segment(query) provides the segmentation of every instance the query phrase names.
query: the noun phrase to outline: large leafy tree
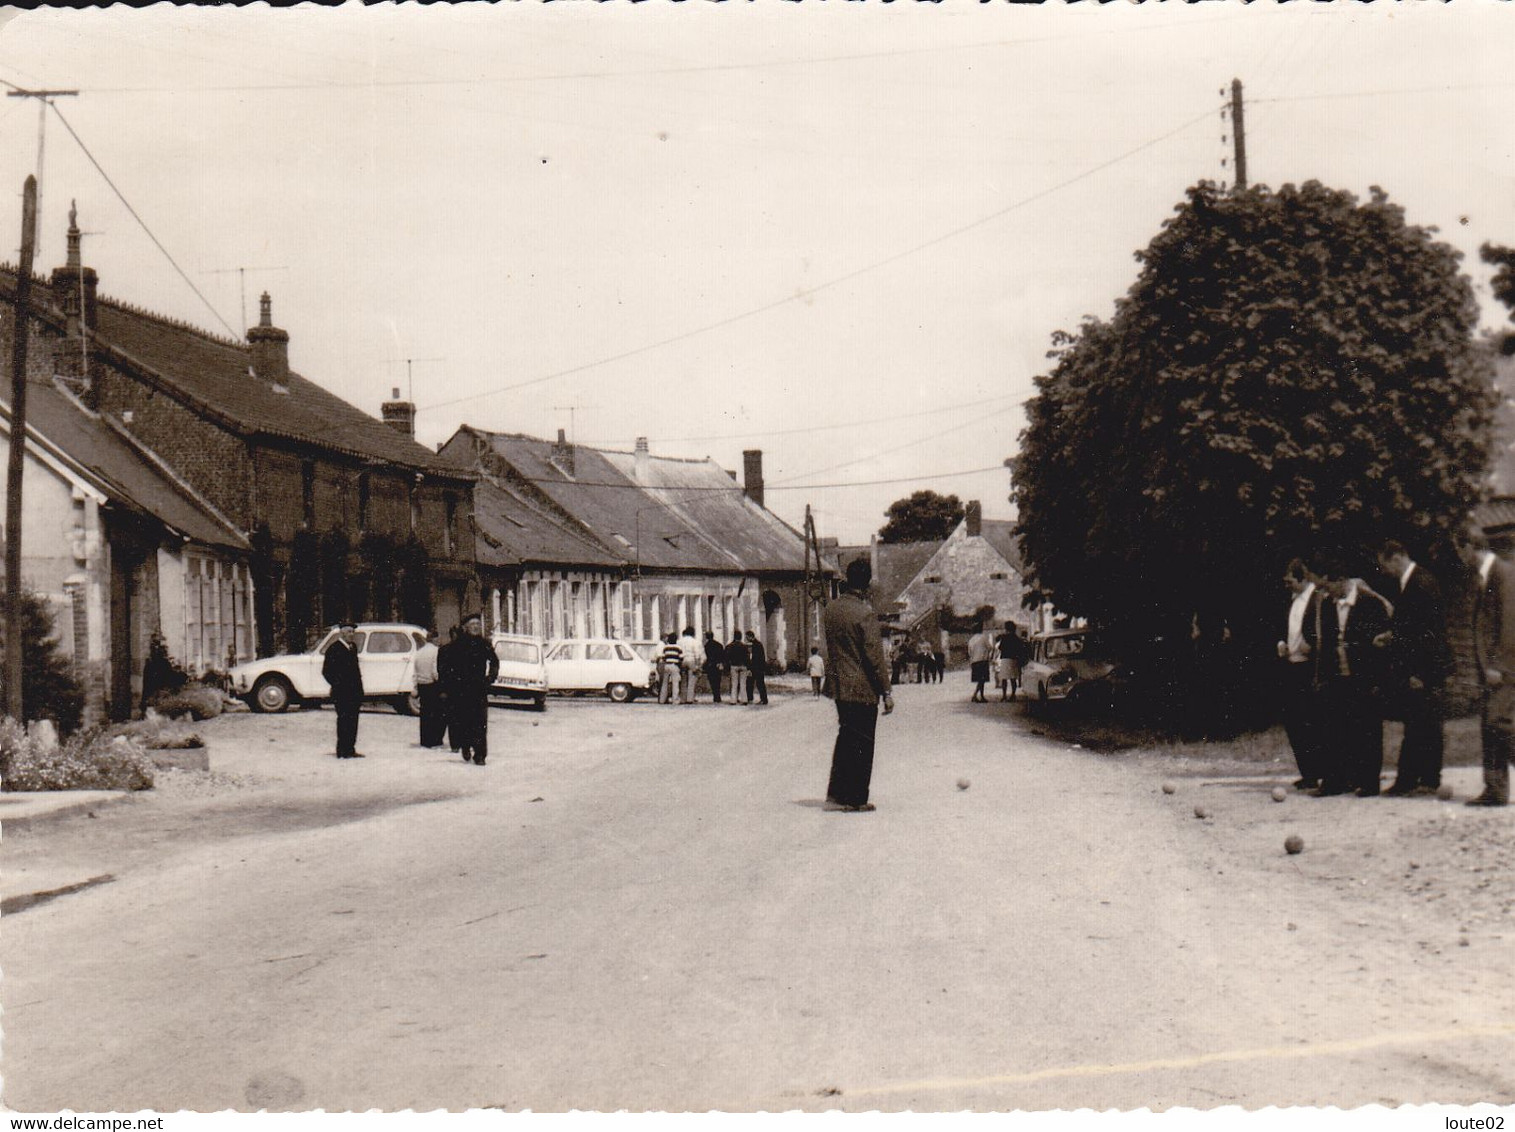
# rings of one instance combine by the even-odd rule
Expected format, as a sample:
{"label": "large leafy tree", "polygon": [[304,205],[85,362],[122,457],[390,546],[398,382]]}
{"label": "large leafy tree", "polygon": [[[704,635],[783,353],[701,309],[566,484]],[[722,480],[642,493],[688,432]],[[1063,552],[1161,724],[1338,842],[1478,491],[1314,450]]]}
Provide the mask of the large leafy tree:
{"label": "large leafy tree", "polygon": [[1361,552],[1383,537],[1397,537],[1422,553],[1476,501],[1487,458],[1492,397],[1490,352],[1475,340],[1476,304],[1456,251],[1415,225],[1375,187],[1368,201],[1312,183],[1225,193],[1206,183],[1193,188],[1138,259],[1141,274],[1109,320],[1087,320],[1077,333],[1054,336],[1051,372],[1038,379],[1018,462],[1015,492],[1025,557],[1061,606],[1137,641],[1189,639],[1192,625],[1237,640],[1275,636],[1281,569],[1290,557],[1330,544]]}
{"label": "large leafy tree", "polygon": [[886,523],[879,531],[880,541],[887,543],[942,540],[948,537],[965,515],[965,507],[955,494],[944,496],[932,490],[920,490],[891,504],[886,511]]}

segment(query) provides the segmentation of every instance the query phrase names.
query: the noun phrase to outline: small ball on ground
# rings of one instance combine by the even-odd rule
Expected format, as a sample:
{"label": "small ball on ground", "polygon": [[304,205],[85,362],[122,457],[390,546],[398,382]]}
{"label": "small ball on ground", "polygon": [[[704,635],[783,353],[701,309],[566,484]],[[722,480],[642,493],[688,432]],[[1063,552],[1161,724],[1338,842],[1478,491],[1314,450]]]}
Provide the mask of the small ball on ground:
{"label": "small ball on ground", "polygon": [[969,779],[961,778],[957,780],[956,785],[959,790],[967,790],[971,784]]}
{"label": "small ball on ground", "polygon": [[1282,786],[1275,786],[1271,792],[1272,800],[1276,802],[1283,802],[1287,796],[1286,792]]}
{"label": "small ball on ground", "polygon": [[1303,851],[1304,845],[1304,841],[1299,835],[1291,834],[1286,839],[1284,845],[1287,853],[1291,855],[1296,855]]}
{"label": "small ball on ground", "polygon": [[1212,815],[1210,811],[1205,805],[1195,805],[1194,812],[1195,817],[1202,820],[1207,819]]}
{"label": "small ball on ground", "polygon": [[1454,791],[1450,785],[1444,784],[1437,788],[1436,797],[1440,800],[1445,801],[1452,800],[1454,796]]}
{"label": "small ball on ground", "polygon": [[1162,783],[1161,788],[1163,793],[1171,795],[1176,792],[1176,784],[1170,781],[1166,781]]}

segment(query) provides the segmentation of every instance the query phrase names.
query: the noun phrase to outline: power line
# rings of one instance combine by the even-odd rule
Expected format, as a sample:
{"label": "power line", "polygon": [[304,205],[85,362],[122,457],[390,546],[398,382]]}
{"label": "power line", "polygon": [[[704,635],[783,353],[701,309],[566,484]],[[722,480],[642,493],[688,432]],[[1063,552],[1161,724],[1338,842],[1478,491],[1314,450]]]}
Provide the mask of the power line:
{"label": "power line", "polygon": [[1496,83],[1450,84],[1413,88],[1389,88],[1367,91],[1333,92],[1260,98],[1250,96],[1247,101],[1249,105],[1396,96],[1401,95],[1414,95],[1515,88],[1515,82],[1498,82]]}
{"label": "power line", "polygon": [[422,406],[417,411],[430,411],[499,395],[621,361],[696,337],[812,297],[844,283],[977,229],[1098,173],[1172,137],[1211,117],[1215,111],[1208,109],[1179,126],[1082,172],[986,215],[900,251],[786,296],[683,332],[592,361],[491,390]]}
{"label": "power line", "polygon": [[[1006,470],[1002,463],[986,467],[950,472],[928,473],[899,477],[859,481],[840,481],[831,483],[794,485],[778,483],[765,483],[764,491],[791,491],[828,490],[918,482],[962,477]],[[534,484],[569,487],[589,487],[642,492],[665,491],[684,493],[717,493],[742,492],[743,488],[734,482],[726,486],[661,488],[630,482],[571,480],[547,477],[515,476],[521,481]]]}
{"label": "power line", "polygon": [[49,103],[52,109],[82,151],[129,212],[191,290],[211,312],[233,339],[241,337],[227,323],[158,239],[103,168],[56,105]]}

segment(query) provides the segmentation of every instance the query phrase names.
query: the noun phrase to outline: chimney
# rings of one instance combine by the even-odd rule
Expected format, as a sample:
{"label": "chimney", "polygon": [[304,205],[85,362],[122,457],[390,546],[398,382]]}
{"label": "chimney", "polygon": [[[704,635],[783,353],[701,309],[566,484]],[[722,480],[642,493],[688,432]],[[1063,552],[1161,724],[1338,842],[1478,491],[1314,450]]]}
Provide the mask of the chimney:
{"label": "chimney", "polygon": [[650,455],[647,437],[637,437],[635,444],[635,452],[634,475],[638,483],[648,483],[650,468]]}
{"label": "chimney", "polygon": [[400,400],[400,389],[392,388],[392,399],[380,405],[383,421],[398,432],[408,437],[414,438],[416,409],[413,402]]}
{"label": "chimney", "polygon": [[570,476],[575,475],[574,446],[566,440],[565,430],[560,428],[557,434],[557,439],[553,449],[552,461]]}
{"label": "chimney", "polygon": [[762,467],[762,451],[757,449],[743,451],[744,469],[744,494],[761,508],[764,504],[764,487]]}
{"label": "chimney", "polygon": [[271,318],[271,297],[265,290],[260,299],[260,323],[246,332],[250,349],[252,371],[260,378],[281,385],[287,384],[289,376],[288,349],[289,336],[285,331],[273,326]]}
{"label": "chimney", "polygon": [[82,265],[81,248],[81,233],[77,225],[77,212],[75,204],[71,202],[67,235],[67,258],[65,267],[53,269],[51,283],[56,300],[70,320],[70,337],[77,336],[78,326],[73,320],[82,317],[86,328],[92,333],[97,327],[97,274],[93,269]]}
{"label": "chimney", "polygon": [[982,537],[982,512],[981,503],[975,500],[967,503],[965,517],[966,535],[971,538]]}

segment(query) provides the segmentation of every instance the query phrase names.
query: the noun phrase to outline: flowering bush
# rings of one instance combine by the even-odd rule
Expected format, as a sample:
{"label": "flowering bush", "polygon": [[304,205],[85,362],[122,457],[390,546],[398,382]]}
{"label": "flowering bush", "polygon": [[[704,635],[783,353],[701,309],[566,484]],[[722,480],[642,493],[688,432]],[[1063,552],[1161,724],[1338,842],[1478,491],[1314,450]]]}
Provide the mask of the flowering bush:
{"label": "flowering bush", "polygon": [[7,791],[96,790],[141,790],[152,788],[154,769],[141,744],[128,735],[110,736],[100,730],[80,731],[61,744],[50,744],[28,734],[10,718],[0,722],[0,786]]}
{"label": "flowering bush", "polygon": [[211,718],[222,713],[224,696],[220,690],[192,682],[180,691],[159,695],[148,705],[162,715],[176,718],[188,714],[198,721]]}

